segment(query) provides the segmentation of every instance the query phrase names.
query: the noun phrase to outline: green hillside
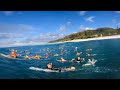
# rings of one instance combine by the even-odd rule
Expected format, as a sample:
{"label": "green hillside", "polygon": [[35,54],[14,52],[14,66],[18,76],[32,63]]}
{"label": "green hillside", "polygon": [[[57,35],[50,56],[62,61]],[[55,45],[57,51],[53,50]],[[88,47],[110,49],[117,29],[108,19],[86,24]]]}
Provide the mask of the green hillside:
{"label": "green hillside", "polygon": [[81,32],[76,33],[66,36],[63,38],[57,40],[51,41],[48,43],[60,42],[73,40],[80,39],[86,39],[90,38],[99,37],[107,36],[116,35],[120,34],[120,28],[115,29],[111,28],[99,28],[95,30],[88,30]]}

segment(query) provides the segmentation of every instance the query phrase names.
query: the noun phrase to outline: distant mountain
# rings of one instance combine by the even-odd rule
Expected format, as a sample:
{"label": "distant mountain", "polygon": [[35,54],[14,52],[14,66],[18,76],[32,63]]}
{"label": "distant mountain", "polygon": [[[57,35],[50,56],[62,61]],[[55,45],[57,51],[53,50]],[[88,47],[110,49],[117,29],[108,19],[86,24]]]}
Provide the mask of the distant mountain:
{"label": "distant mountain", "polygon": [[51,43],[60,42],[73,40],[80,39],[86,39],[90,38],[99,37],[107,36],[116,35],[120,34],[120,28],[115,29],[106,27],[104,28],[98,28],[95,30],[84,30],[86,31],[76,33],[66,36],[63,38],[56,40],[48,42]]}

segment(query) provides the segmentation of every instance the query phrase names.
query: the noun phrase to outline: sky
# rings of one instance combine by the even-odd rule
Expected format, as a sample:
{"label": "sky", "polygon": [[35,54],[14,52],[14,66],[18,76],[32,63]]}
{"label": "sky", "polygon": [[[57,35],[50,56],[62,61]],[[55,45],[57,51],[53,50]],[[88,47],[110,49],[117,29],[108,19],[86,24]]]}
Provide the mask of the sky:
{"label": "sky", "polygon": [[62,38],[73,33],[85,31],[84,30],[92,29],[94,30],[97,28],[108,27],[115,28],[120,26],[120,11],[0,11],[0,47],[17,46],[32,45],[36,45],[45,44],[50,41]]}

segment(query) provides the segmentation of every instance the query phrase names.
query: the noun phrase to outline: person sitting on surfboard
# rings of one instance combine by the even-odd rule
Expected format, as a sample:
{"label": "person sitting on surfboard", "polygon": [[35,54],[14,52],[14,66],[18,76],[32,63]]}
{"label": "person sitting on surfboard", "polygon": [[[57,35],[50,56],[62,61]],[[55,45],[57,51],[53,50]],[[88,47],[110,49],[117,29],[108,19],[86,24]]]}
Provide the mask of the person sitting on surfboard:
{"label": "person sitting on surfboard", "polygon": [[81,58],[79,56],[77,59],[78,64],[79,63],[81,62]]}
{"label": "person sitting on surfboard", "polygon": [[93,64],[91,65],[95,64],[96,60],[92,59],[92,62],[89,58],[88,61],[88,63]]}
{"label": "person sitting on surfboard", "polygon": [[18,54],[16,54],[14,49],[12,49],[10,55],[11,58],[15,58],[20,55]]}

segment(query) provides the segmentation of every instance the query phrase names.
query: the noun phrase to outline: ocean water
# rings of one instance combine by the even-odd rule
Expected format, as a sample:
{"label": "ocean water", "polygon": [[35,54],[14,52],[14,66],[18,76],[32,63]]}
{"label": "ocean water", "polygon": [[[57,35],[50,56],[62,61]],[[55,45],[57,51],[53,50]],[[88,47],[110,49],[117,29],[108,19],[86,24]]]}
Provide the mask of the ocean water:
{"label": "ocean water", "polygon": [[[40,56],[45,57],[45,53],[49,53],[51,55],[47,58],[44,58],[40,60],[34,60],[36,59],[29,60],[21,59],[23,60],[15,59],[11,59],[6,57],[0,56],[0,79],[120,79],[120,39],[110,39],[106,40],[99,40],[91,41],[77,42],[73,42],[47,45],[27,46],[0,48],[0,53],[6,54],[8,55],[9,54],[11,49],[14,49],[19,51],[17,53],[22,55],[23,56],[27,54],[27,53],[23,52],[26,50],[31,52],[30,56],[37,54],[42,55]],[[53,72],[45,70],[46,66],[49,63],[53,63],[53,66],[59,68],[64,68],[73,66],[77,68],[76,69],[75,71],[57,72]],[[82,52],[82,55],[81,53],[80,57],[85,59],[85,61],[81,63],[73,62],[68,62],[73,58],[77,59],[75,48],[77,47],[77,52]],[[95,64],[95,66],[90,66],[82,67],[83,64],[87,63],[88,59],[90,59],[93,58],[98,61]],[[62,57],[68,61],[63,63],[57,61],[58,59],[59,61],[61,57]],[[86,55],[87,52],[91,54],[93,56],[87,57]],[[92,51],[86,51],[87,48],[92,48]],[[55,52],[59,54],[59,56],[54,56]],[[29,69],[32,67],[36,68],[38,69]]]}

